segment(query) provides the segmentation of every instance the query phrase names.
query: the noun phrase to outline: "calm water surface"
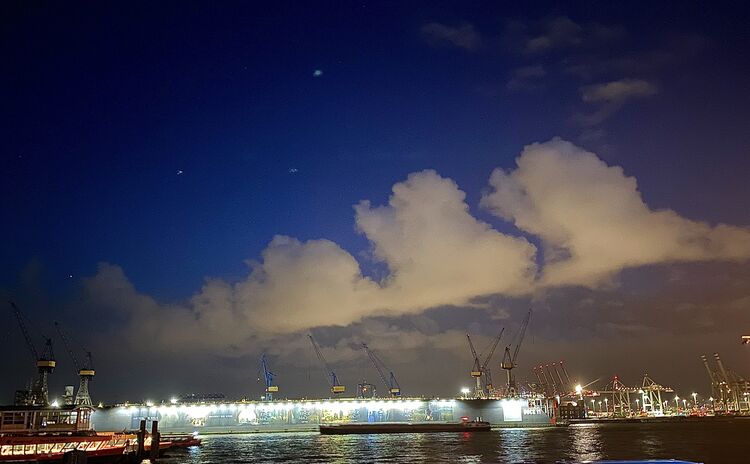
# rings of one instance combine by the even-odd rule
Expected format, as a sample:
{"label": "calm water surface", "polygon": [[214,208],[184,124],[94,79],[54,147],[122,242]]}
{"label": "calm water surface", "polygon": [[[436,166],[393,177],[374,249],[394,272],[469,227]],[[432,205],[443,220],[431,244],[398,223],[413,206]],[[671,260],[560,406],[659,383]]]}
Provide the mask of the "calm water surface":
{"label": "calm water surface", "polygon": [[750,463],[750,422],[735,423],[649,424],[600,424],[564,428],[508,429],[496,430],[491,433],[358,435],[322,436],[317,433],[262,434],[205,436],[202,447],[177,451],[161,462],[195,464],[262,463],[292,462],[309,463],[344,463],[367,462],[400,463],[500,463],[525,462],[552,463],[563,460],[674,458],[709,463]]}

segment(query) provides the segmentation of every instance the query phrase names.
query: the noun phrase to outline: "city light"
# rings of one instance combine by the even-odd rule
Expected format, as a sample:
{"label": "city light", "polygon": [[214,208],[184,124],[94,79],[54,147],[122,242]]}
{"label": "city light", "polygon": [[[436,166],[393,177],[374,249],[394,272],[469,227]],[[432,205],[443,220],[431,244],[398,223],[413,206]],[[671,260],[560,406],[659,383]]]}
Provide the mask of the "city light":
{"label": "city light", "polygon": [[170,403],[174,405],[175,404],[177,404],[178,400],[177,398],[173,397],[170,399]]}

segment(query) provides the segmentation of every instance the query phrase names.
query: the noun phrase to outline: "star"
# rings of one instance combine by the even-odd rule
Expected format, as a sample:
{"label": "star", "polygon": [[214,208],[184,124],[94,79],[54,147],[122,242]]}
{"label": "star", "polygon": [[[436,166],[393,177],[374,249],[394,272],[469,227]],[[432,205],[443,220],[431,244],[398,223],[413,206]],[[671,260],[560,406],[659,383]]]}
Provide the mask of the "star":
{"label": "star", "polygon": [[313,73],[314,78],[315,77],[319,77],[322,76],[323,72],[323,71],[319,69],[315,69]]}
{"label": "star", "polygon": [[177,175],[181,175],[183,174],[183,170],[177,170]]}
{"label": "star", "polygon": [[290,168],[289,171],[290,174],[293,174],[298,172],[299,170],[296,168]]}

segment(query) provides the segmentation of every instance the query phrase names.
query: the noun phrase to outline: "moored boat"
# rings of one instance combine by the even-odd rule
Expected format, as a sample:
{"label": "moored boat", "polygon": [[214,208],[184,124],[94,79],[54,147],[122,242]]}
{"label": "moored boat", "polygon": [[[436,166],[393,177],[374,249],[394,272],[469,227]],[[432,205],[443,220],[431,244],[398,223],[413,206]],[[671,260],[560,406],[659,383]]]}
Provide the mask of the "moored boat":
{"label": "moored boat", "polygon": [[[70,406],[56,407],[28,406],[16,406],[0,407],[0,463],[11,462],[62,462],[67,454],[73,452],[85,453],[87,460],[97,462],[118,462],[127,455],[134,455],[138,448],[138,435],[134,433],[97,432],[92,429],[90,419],[93,408],[86,406]],[[161,435],[159,442],[159,453],[172,448],[183,448],[200,445],[201,439],[192,434]],[[143,450],[150,451],[153,437],[146,433],[143,442]]]}
{"label": "moored boat", "polygon": [[135,437],[134,435],[114,434],[98,434],[90,428],[90,418],[93,408],[86,406],[43,407],[37,406],[14,406],[10,407],[0,407],[0,462],[40,462],[61,460],[70,451],[84,451],[87,457],[93,458],[123,455]]}

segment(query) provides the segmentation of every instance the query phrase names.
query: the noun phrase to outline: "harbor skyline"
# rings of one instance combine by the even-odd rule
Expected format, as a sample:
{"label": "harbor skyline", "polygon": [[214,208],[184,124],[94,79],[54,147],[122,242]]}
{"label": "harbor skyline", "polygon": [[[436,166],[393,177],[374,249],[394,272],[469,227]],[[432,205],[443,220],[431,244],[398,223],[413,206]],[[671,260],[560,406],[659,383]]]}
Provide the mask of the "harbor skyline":
{"label": "harbor skyline", "polygon": [[[90,349],[97,376],[90,386],[94,402],[157,399],[192,393],[222,392],[231,398],[262,395],[261,356],[265,353],[283,398],[324,396],[330,387],[306,336],[311,332],[352,396],[356,383],[380,381],[361,345],[366,342],[396,374],[406,395],[451,397],[472,384],[468,332],[483,353],[503,326],[506,332],[490,368],[501,379],[501,350],[512,342],[529,307],[534,311],[515,371],[520,381],[533,381],[533,366],[564,360],[572,377],[584,384],[615,375],[636,386],[645,373],[684,394],[710,395],[710,381],[699,357],[717,352],[739,375],[750,376],[750,347],[739,342],[750,330],[750,100],[746,14],[725,3],[709,10],[695,2],[675,11],[667,5],[649,5],[647,16],[622,5],[491,5],[455,7],[370,2],[323,7],[234,3],[220,10],[204,3],[117,6],[97,3],[88,6],[2,4],[4,75],[3,167],[0,296],[19,304],[39,348],[59,320],[78,350]],[[11,310],[0,310],[0,395],[7,401],[36,374]],[[76,372],[61,343],[55,342],[57,365],[49,380],[51,392],[77,383]]]}

